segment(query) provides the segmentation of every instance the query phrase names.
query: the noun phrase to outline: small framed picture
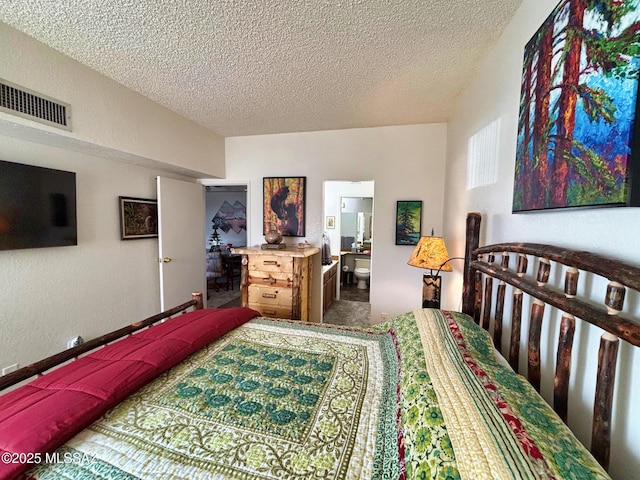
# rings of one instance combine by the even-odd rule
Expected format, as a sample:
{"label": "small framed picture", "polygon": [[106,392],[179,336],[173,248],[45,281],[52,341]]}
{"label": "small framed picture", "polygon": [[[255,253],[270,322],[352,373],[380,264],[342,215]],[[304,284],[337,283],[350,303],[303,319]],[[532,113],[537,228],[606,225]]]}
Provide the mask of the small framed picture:
{"label": "small framed picture", "polygon": [[421,235],[422,201],[397,201],[396,222],[396,245],[417,245]]}
{"label": "small framed picture", "polygon": [[326,221],[326,228],[329,229],[335,229],[335,216],[327,216]]}
{"label": "small framed picture", "polygon": [[157,200],[119,196],[121,239],[123,240],[147,238],[153,238],[158,237],[157,204]]}

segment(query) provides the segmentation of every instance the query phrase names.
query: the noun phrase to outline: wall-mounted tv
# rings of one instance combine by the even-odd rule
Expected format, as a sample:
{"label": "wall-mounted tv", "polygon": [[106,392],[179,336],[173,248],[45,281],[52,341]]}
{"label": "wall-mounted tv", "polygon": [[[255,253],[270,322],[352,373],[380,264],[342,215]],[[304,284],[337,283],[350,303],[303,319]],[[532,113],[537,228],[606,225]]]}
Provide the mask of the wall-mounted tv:
{"label": "wall-mounted tv", "polygon": [[76,202],[76,181],[74,172],[70,172],[9,162],[0,160],[0,250],[7,250],[77,245]]}

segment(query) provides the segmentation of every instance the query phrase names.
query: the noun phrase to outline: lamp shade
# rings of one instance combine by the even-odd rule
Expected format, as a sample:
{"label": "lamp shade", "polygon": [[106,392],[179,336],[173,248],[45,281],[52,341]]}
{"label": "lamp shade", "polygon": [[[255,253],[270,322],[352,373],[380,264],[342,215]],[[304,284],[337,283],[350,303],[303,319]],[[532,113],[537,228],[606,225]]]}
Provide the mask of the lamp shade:
{"label": "lamp shade", "polygon": [[425,269],[438,270],[450,272],[452,268],[450,264],[446,263],[449,257],[443,237],[424,236],[420,238],[407,264],[413,266]]}

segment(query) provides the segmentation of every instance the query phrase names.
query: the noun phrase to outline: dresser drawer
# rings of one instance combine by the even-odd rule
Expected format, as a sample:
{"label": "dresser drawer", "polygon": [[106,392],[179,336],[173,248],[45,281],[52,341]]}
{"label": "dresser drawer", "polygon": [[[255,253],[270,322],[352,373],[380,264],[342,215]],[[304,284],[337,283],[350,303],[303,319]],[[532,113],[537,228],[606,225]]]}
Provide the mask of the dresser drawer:
{"label": "dresser drawer", "polygon": [[250,285],[248,289],[248,300],[250,304],[257,304],[281,307],[291,308],[292,302],[292,288],[285,288],[256,285]]}
{"label": "dresser drawer", "polygon": [[292,318],[292,290],[291,288],[260,285],[251,283],[248,287],[248,307],[258,311],[264,316],[269,317],[285,318],[288,319]]}
{"label": "dresser drawer", "polygon": [[272,272],[293,273],[293,258],[286,256],[264,255],[250,255],[248,259],[248,268],[250,272],[254,271],[267,272]]}
{"label": "dresser drawer", "polygon": [[291,306],[287,307],[281,307],[266,305],[249,303],[248,308],[258,311],[262,316],[267,317],[274,318],[293,319]]}
{"label": "dresser drawer", "polygon": [[275,287],[280,287],[291,288],[294,282],[293,281],[294,275],[289,272],[254,271],[248,270],[248,285],[259,285]]}

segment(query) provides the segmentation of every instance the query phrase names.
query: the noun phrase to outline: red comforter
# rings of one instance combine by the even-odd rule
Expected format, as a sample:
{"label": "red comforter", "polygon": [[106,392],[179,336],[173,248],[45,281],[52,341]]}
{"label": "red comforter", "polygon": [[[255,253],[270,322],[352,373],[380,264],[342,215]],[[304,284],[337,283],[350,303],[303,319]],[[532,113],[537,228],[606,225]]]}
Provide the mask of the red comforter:
{"label": "red comforter", "polygon": [[55,370],[23,386],[0,397],[0,479],[12,478],[31,467],[31,463],[42,459],[43,453],[53,451],[97,419],[108,410],[166,370],[227,332],[255,317],[258,313],[247,308],[197,310],[169,320],[116,342]]}

